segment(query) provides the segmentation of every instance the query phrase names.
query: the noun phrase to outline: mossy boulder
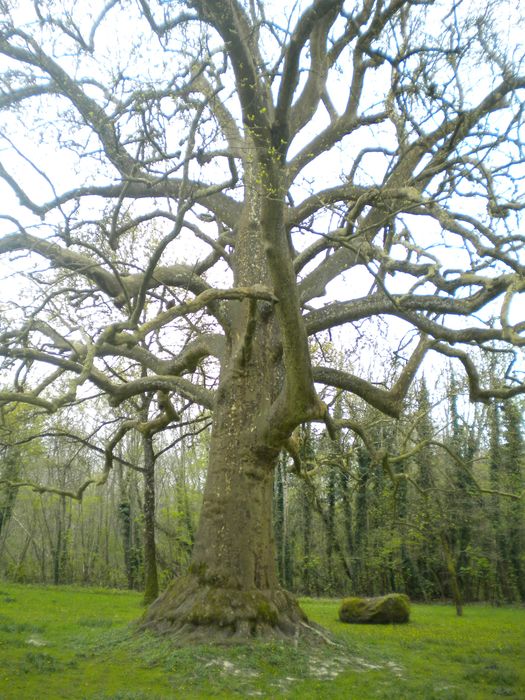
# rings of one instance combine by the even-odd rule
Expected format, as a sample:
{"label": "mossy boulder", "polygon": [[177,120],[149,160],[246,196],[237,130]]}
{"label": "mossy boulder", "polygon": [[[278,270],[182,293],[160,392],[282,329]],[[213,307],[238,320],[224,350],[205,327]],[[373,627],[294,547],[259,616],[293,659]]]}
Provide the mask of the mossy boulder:
{"label": "mossy boulder", "polygon": [[388,595],[368,598],[358,597],[350,597],[343,600],[339,612],[339,619],[343,622],[348,623],[393,624],[397,624],[409,622],[410,610],[410,602],[407,595],[394,593]]}

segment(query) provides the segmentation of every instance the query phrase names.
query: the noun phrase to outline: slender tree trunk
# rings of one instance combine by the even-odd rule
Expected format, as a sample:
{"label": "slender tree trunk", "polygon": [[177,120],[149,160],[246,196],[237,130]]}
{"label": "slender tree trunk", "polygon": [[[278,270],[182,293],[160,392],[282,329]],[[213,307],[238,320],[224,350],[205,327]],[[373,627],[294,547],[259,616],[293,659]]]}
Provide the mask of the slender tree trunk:
{"label": "slender tree trunk", "polygon": [[300,585],[300,589],[308,596],[312,594],[312,566],[311,561],[312,539],[312,524],[313,512],[310,500],[308,496],[306,484],[301,483],[301,521],[302,543],[302,573]]}
{"label": "slender tree trunk", "polygon": [[284,454],[281,454],[276,471],[276,476],[274,492],[274,530],[276,543],[279,580],[285,589],[292,589],[294,572],[293,541],[289,534],[289,507],[288,484],[287,460]]}
{"label": "slender tree trunk", "polygon": [[[4,485],[0,491],[0,553],[1,551],[1,544],[3,540],[2,536],[7,527],[14,509],[16,499],[18,492],[18,488],[7,485]],[[12,455],[8,454],[2,460],[0,472],[0,477],[8,481],[17,481],[21,470],[20,462]]]}
{"label": "slender tree trunk", "polygon": [[356,495],[355,510],[355,527],[354,532],[355,554],[355,580],[358,591],[365,591],[368,583],[364,581],[365,567],[365,557],[367,549],[368,529],[368,487],[370,459],[364,448],[361,447],[358,451],[358,483]]}
{"label": "slender tree trunk", "polygon": [[52,552],[53,556],[53,581],[54,585],[59,585],[61,582],[61,576],[60,565],[62,546],[62,526],[61,521],[57,518],[57,529],[55,545]]}
{"label": "slender tree trunk", "polygon": [[155,540],[155,456],[153,446],[153,436],[144,434],[143,439],[144,463],[144,578],[144,604],[148,604],[157,598],[159,592],[156,545]]}
{"label": "slender tree trunk", "polygon": [[327,488],[327,504],[326,541],[327,573],[329,594],[333,595],[335,584],[334,577],[333,554],[336,538],[335,526],[336,484],[336,469],[337,467],[335,463],[330,463],[329,470]]}
{"label": "slender tree trunk", "polygon": [[446,535],[444,532],[440,532],[440,537],[450,582],[451,590],[456,610],[457,616],[463,616],[463,602],[458,578],[455,559]]}
{"label": "slender tree trunk", "polygon": [[[492,583],[490,597],[493,604],[500,604],[503,599],[501,569],[501,517],[499,497],[497,493],[492,493],[489,505],[489,517],[493,534],[492,577]],[[493,402],[488,409],[488,424],[490,436],[489,459],[489,470],[490,486],[495,492],[500,489],[500,472],[502,463],[500,413],[497,402]]]}
{"label": "slender tree trunk", "polygon": [[[25,541],[23,546],[19,554],[16,564],[14,568],[14,580],[18,582],[26,582],[26,578],[23,567],[25,559],[29,550],[30,544],[34,543],[34,541],[32,533],[27,533]],[[45,581],[45,572],[41,578]],[[44,554],[41,559],[44,560]],[[42,548],[42,552],[44,551]]]}
{"label": "slender tree trunk", "polygon": [[64,582],[65,572],[67,564],[68,554],[68,543],[66,523],[66,497],[61,495],[59,501],[56,505],[56,535],[55,544],[53,548],[53,584],[58,585]]}
{"label": "slender tree trunk", "polygon": [[[505,550],[505,558],[508,564],[509,582],[514,594],[512,599],[525,601],[525,572],[523,562],[524,549],[523,533],[524,511],[521,499],[509,499],[505,504],[505,526],[504,530]],[[508,491],[515,494],[522,494],[524,485],[522,467],[524,448],[524,442],[521,429],[522,415],[520,410],[514,402],[508,402],[504,407],[505,445],[503,451],[504,457],[503,461],[505,486]]]}
{"label": "slender tree trunk", "polygon": [[355,573],[348,563],[353,559],[354,547],[353,511],[352,502],[352,492],[351,494],[349,475],[346,468],[341,470],[339,475],[340,481],[340,490],[341,494],[344,531],[345,535],[344,540],[341,544],[341,559],[344,563],[343,567],[348,578],[352,583],[352,589],[355,593],[356,586]]}
{"label": "slender tree trunk", "polygon": [[279,580],[284,583],[285,579],[285,504],[284,483],[285,461],[281,456],[276,471],[276,476],[274,490],[273,510],[274,530],[276,545],[276,555]]}
{"label": "slender tree trunk", "polygon": [[118,506],[118,516],[122,538],[124,558],[124,564],[128,588],[132,590],[136,588],[137,580],[137,573],[134,565],[133,538],[133,521],[131,497],[130,490],[129,473],[125,474],[122,466],[120,466],[118,472],[119,477],[118,480],[119,499]]}
{"label": "slender tree trunk", "polygon": [[188,543],[188,547],[191,553],[195,538],[194,523],[193,525],[192,514],[188,498],[188,489],[186,469],[187,458],[183,440],[181,444],[181,462],[177,487],[178,510],[183,514],[183,521],[185,526]]}
{"label": "slender tree trunk", "polygon": [[[423,499],[419,501],[420,513],[420,530],[422,537],[415,559],[415,568],[418,573],[419,587],[421,598],[426,602],[435,595],[443,595],[443,585],[439,575],[437,563],[440,559],[439,548],[439,540],[436,536],[436,527],[443,516],[438,495],[435,490],[435,480],[434,469],[436,462],[436,456],[431,446],[427,445],[417,452],[416,461],[418,469],[416,480],[418,485],[423,492]],[[423,378],[418,393],[417,436],[420,441],[430,440],[434,437],[435,429],[432,420],[430,397],[425,380]]]}

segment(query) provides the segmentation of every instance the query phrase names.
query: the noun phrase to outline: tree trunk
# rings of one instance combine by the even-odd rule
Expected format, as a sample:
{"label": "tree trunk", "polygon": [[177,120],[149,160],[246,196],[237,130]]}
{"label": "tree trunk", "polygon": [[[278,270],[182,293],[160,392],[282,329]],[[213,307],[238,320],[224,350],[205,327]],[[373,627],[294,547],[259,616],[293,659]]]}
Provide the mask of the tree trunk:
{"label": "tree trunk", "polygon": [[[250,299],[231,302],[227,307],[227,344],[221,360],[221,373],[216,398],[207,477],[200,520],[188,575],[175,581],[145,614],[142,625],[166,632],[170,630],[209,640],[216,636],[292,636],[305,617],[294,598],[279,587],[276,563],[272,516],[273,479],[280,449],[295,428],[310,417],[316,399],[310,368],[306,333],[289,300],[297,297],[295,278],[284,221],[284,194],[282,187],[282,167],[266,157],[260,163],[257,146],[252,152],[253,161],[244,163],[245,206],[237,228],[233,262],[235,286],[261,285],[280,292],[278,304]],[[290,336],[290,326],[297,331]],[[286,365],[286,381],[282,372]]]}
{"label": "tree trunk", "polygon": [[293,597],[278,586],[272,516],[273,480],[279,449],[261,446],[258,436],[259,422],[271,398],[273,380],[264,367],[255,362],[251,367],[238,371],[223,367],[210,448],[208,472],[200,521],[188,575],[175,580],[163,595],[152,604],[142,620],[143,627],[209,640],[214,638],[256,636],[277,637],[295,634],[297,624],[306,619]]}
{"label": "tree trunk", "polygon": [[155,540],[155,455],[153,447],[153,437],[149,435],[143,435],[144,463],[144,584],[144,593],[143,602],[147,605],[157,598],[159,592],[156,545]]}
{"label": "tree trunk", "polygon": [[276,544],[276,555],[279,580],[284,583],[285,581],[285,495],[284,486],[285,470],[286,466],[283,459],[280,459],[276,469],[273,506],[274,532]]}
{"label": "tree trunk", "polygon": [[[504,544],[503,557],[507,563],[509,575],[508,581],[513,592],[512,600],[525,600],[525,573],[523,566],[524,545],[522,532],[523,528],[523,508],[521,498],[506,500],[504,512],[505,518],[503,534]],[[517,495],[522,493],[524,484],[522,470],[522,457],[524,449],[524,442],[521,430],[522,417],[520,409],[512,402],[508,402],[504,409],[505,444],[502,451],[503,455],[502,465],[504,469],[504,482],[506,490]]]}
{"label": "tree trunk", "polygon": [[[16,499],[18,492],[18,488],[4,484],[0,494],[0,544],[2,541],[2,533],[7,527],[14,509]],[[7,452],[7,455],[2,455],[0,477],[7,482],[12,481],[18,481],[21,469],[19,461]]]}
{"label": "tree trunk", "polygon": [[120,521],[123,541],[124,557],[124,562],[128,588],[132,591],[136,586],[136,572],[134,564],[132,529],[131,505],[129,497],[129,494],[122,494],[121,499],[118,505],[118,513]]}
{"label": "tree trunk", "polygon": [[353,557],[354,549],[353,509],[352,502],[352,495],[350,485],[349,472],[345,469],[340,470],[339,474],[340,484],[341,504],[345,537],[341,544],[341,560],[344,564],[343,568],[352,586],[352,592],[356,592],[355,570],[349,565]]}
{"label": "tree trunk", "polygon": [[357,464],[357,471],[358,481],[356,493],[355,510],[354,547],[355,562],[354,566],[356,591],[360,592],[368,590],[369,586],[365,570],[368,533],[368,488],[370,459],[364,448],[360,447],[358,451]]}
{"label": "tree trunk", "polygon": [[463,616],[463,600],[457,573],[455,559],[446,536],[445,533],[441,532],[440,537],[448,573],[450,585],[457,616]]}
{"label": "tree trunk", "polygon": [[303,482],[301,485],[301,523],[302,545],[302,555],[301,578],[299,585],[299,589],[304,595],[309,596],[313,594],[312,577],[312,557],[311,553],[312,547],[312,527],[313,511],[307,491],[307,484]]}
{"label": "tree trunk", "polygon": [[65,496],[60,496],[60,500],[56,506],[56,536],[55,545],[52,549],[53,563],[53,581],[54,585],[59,585],[65,582],[65,575],[68,557],[68,542],[66,518],[66,500]]}
{"label": "tree trunk", "polygon": [[336,487],[336,475],[335,471],[337,467],[335,463],[329,463],[329,470],[327,488],[327,509],[326,536],[327,534],[326,544],[328,591],[329,595],[334,595],[335,586],[333,560],[333,553],[337,537],[335,529]]}

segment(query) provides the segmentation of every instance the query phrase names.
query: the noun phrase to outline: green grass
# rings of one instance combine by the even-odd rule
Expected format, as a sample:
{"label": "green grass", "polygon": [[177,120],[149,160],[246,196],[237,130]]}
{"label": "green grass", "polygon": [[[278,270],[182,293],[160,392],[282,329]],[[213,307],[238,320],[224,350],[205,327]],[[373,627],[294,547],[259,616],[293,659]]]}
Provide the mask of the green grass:
{"label": "green grass", "polygon": [[127,592],[65,587],[59,588],[0,584],[0,700],[66,699],[107,700],[160,700],[176,698],[280,698],[365,700],[374,698],[408,700],[525,698],[525,609],[467,606],[464,618],[457,618],[451,606],[414,605],[409,625],[393,626],[364,626],[344,625],[337,620],[337,601],[305,600],[302,604],[310,617],[331,631],[339,646],[268,643],[255,643],[249,646],[174,648],[169,640],[146,635],[135,635],[129,623],[141,615],[140,594]]}

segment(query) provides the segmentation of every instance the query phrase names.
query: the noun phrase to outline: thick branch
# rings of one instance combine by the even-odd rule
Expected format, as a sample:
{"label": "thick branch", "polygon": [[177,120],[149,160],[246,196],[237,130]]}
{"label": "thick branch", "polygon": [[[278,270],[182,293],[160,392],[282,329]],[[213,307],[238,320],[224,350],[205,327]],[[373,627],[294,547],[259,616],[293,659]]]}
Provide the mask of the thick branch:
{"label": "thick branch", "polygon": [[383,389],[369,382],[347,372],[327,367],[314,367],[313,372],[315,381],[349,391],[363,399],[373,407],[394,418],[399,418],[403,409],[403,404],[413,380],[430,345],[426,339],[422,338],[400,374],[397,380],[390,390]]}
{"label": "thick branch", "polygon": [[[140,273],[129,275],[121,275],[118,279],[113,273],[108,271],[94,258],[35,236],[25,233],[8,234],[0,239],[0,254],[21,251],[36,252],[57,267],[66,269],[79,274],[92,281],[104,292],[116,301],[118,305],[123,305],[127,299],[131,298],[137,294],[143,282],[144,275]],[[149,288],[154,288],[158,286],[174,286],[199,294],[207,290],[208,286],[199,275],[194,274],[193,267],[179,264],[166,267],[160,267],[155,270],[148,284]]]}
{"label": "thick branch", "polygon": [[[44,204],[38,204],[32,201],[18,183],[16,179],[7,172],[0,163],[0,175],[10,186],[18,198],[20,204],[37,216],[43,217],[49,212],[68,202],[74,202],[83,198],[95,196],[107,199],[125,200],[132,199],[151,199],[162,197],[170,199],[179,197],[183,183],[181,179],[169,178],[158,178],[149,177],[147,181],[130,179],[115,185],[79,187],[65,192],[54,199]],[[216,189],[212,192],[208,184],[196,180],[188,179],[187,187],[195,201],[213,213],[229,227],[233,227],[238,219],[241,209],[240,203]]]}

